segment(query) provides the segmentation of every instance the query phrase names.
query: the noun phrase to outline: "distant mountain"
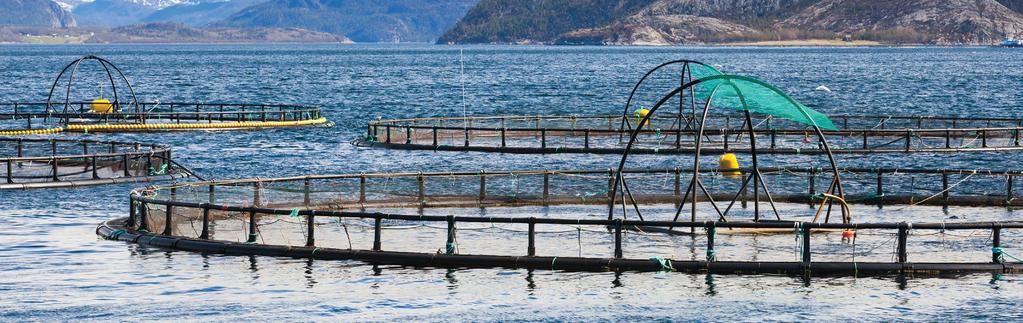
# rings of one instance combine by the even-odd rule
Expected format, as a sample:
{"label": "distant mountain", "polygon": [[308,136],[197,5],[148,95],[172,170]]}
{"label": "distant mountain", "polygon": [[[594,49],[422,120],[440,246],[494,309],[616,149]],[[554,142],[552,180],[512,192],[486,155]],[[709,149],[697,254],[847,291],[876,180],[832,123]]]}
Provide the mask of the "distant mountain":
{"label": "distant mountain", "polygon": [[0,0],[0,25],[42,26],[47,27],[73,27],[77,25],[76,21],[72,15],[55,2],[48,0]]}
{"label": "distant mountain", "polygon": [[80,4],[72,10],[80,26],[114,27],[138,23],[144,18],[157,11],[156,7],[150,6],[144,3],[135,2],[130,0],[95,0],[95,1]]}
{"label": "distant mountain", "polygon": [[326,32],[338,35],[344,35],[357,42],[431,42],[436,40],[438,36],[457,22],[478,0],[282,0],[272,0],[247,8],[211,26],[248,28],[257,27],[293,27]]}
{"label": "distant mountain", "polygon": [[219,1],[192,3],[182,3],[167,7],[156,11],[140,20],[144,22],[178,22],[193,26],[204,26],[224,19],[250,6],[256,5],[264,2],[267,0],[232,0],[228,1]]}
{"label": "distant mountain", "polygon": [[198,42],[205,43],[267,42],[347,42],[347,39],[327,33],[312,31],[295,28],[257,28],[249,29],[227,28],[200,28],[188,26],[180,23],[151,23],[126,26],[110,29],[109,31],[97,33],[86,41],[90,43],[142,43],[153,42],[194,43]]}
{"label": "distant mountain", "polygon": [[988,44],[997,42],[1006,34],[1017,35],[1023,32],[1023,15],[1006,7],[994,0],[906,0],[900,1],[878,0],[823,0],[781,22],[780,26],[794,29],[813,28],[841,33],[870,35],[875,33],[879,38],[885,33],[904,33],[924,42],[943,44]]}
{"label": "distant mountain", "polygon": [[547,43],[570,44],[672,44],[745,41],[807,39],[840,39],[873,40],[885,43],[994,44],[1005,34],[1023,36],[1023,0],[483,0],[457,24],[439,39],[438,43]]}
{"label": "distant mountain", "polygon": [[528,43],[533,42],[550,43],[561,34],[581,29],[601,27],[621,18],[629,16],[649,4],[652,0],[481,0],[478,4],[466,13],[465,17],[438,39],[438,43]]}

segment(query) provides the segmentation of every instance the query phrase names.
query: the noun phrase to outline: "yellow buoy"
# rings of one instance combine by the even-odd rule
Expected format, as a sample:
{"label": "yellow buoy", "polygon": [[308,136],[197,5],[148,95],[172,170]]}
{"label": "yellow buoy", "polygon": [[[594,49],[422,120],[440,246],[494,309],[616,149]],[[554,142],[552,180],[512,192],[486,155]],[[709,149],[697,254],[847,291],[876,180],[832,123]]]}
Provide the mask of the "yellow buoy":
{"label": "yellow buoy", "polygon": [[719,168],[722,174],[727,178],[738,178],[740,174],[738,161],[736,155],[732,153],[726,153],[721,156],[719,160]]}
{"label": "yellow buoy", "polygon": [[[645,108],[640,108],[635,111],[634,114],[636,118],[636,123],[639,124],[642,120],[645,117],[649,114],[650,110]],[[645,126],[649,126],[649,120],[642,124]]]}
{"label": "yellow buoy", "polygon": [[96,99],[92,101],[90,106],[91,110],[95,113],[109,113],[113,112],[113,105],[109,100],[105,99]]}

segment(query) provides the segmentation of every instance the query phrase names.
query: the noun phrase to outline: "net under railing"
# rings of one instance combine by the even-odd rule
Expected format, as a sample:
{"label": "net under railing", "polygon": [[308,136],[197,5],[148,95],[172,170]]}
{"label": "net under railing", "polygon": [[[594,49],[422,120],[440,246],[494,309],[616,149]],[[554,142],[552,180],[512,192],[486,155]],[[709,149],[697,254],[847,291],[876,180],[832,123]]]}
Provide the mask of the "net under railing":
{"label": "net under railing", "polygon": [[4,187],[14,185],[30,185],[43,183],[66,182],[71,183],[92,180],[171,175],[175,171],[170,160],[170,150],[169,146],[107,141],[78,140],[31,139],[0,138],[0,186]]}

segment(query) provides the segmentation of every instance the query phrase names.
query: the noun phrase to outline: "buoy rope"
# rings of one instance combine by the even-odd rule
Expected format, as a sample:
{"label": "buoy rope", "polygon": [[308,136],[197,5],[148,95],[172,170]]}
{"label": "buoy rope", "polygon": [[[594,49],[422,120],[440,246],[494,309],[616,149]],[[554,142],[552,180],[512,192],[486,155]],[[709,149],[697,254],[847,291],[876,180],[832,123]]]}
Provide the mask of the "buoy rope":
{"label": "buoy rope", "polygon": [[172,123],[140,124],[76,124],[68,125],[66,130],[73,131],[114,130],[164,130],[187,129],[215,129],[238,128],[278,127],[311,125],[318,124],[322,124],[327,122],[326,118],[322,117],[318,119],[295,121],[277,121],[255,122],[237,122],[215,123],[184,123],[180,124]]}
{"label": "buoy rope", "polygon": [[0,131],[0,135],[9,136],[32,135],[53,134],[63,132],[65,129],[61,127],[54,128],[45,129],[29,130],[18,130]]}

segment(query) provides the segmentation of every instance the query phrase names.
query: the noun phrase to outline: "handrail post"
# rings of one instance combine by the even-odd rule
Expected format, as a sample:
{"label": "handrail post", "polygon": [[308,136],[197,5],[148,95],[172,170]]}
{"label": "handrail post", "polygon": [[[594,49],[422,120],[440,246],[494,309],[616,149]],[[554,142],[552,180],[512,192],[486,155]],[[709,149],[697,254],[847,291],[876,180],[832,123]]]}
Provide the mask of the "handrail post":
{"label": "handrail post", "polygon": [[431,127],[432,131],[432,144],[434,147],[438,146],[438,130],[436,126],[433,126]]}
{"label": "handrail post", "polygon": [[910,152],[911,150],[911,138],[912,130],[906,130],[905,135],[905,150],[906,152]]}
{"label": "handrail post", "polygon": [[307,238],[306,247],[315,247],[315,234],[314,236],[315,228],[315,210],[310,210],[307,216]]}
{"label": "handrail post", "polygon": [[304,206],[309,206],[310,202],[311,202],[310,195],[310,191],[311,185],[310,180],[308,177],[304,179],[303,184],[303,200]]}
{"label": "handrail post", "polygon": [[212,185],[208,185],[208,203],[212,204],[216,202],[215,193],[215,185],[211,184]]}
{"label": "handrail post", "polygon": [[[673,171],[674,173],[674,185],[673,196],[676,198],[681,198],[681,171],[679,167],[675,167]],[[672,199],[675,200],[675,207],[678,207],[680,203],[680,199]]]}
{"label": "handrail post", "polygon": [[148,224],[148,219],[149,215],[147,203],[141,201],[139,206],[140,210],[140,215],[139,222],[137,226],[137,231],[146,231],[146,232],[150,231]]}
{"label": "handrail post", "polygon": [[90,161],[91,159],[91,169],[92,167],[91,175],[93,179],[99,179],[99,177],[97,167],[98,166],[97,159],[98,157],[94,155],[95,156],[91,156]]}
{"label": "handrail post", "polygon": [[907,241],[909,226],[906,222],[899,223],[898,234],[898,240],[897,253],[898,263],[903,264],[907,262]]}
{"label": "handrail post", "polygon": [[590,147],[590,129],[585,129],[584,132],[584,147],[585,149],[589,149]]}
{"label": "handrail post", "polygon": [[468,128],[464,128],[463,130],[464,140],[464,147],[469,147],[470,145],[470,134]]}
{"label": "handrail post", "polygon": [[949,176],[947,171],[946,170],[942,170],[942,187],[943,189],[942,194],[943,202],[943,206],[947,207],[950,193],[949,195]]}
{"label": "handrail post", "polygon": [[202,229],[199,238],[204,240],[209,238],[209,217],[210,207],[208,203],[204,203],[201,205],[202,209]]}
{"label": "handrail post", "polygon": [[388,124],[386,125],[385,126],[385,143],[390,144],[391,142],[391,126],[392,125]]}
{"label": "handrail post", "polygon": [[1012,175],[1007,175],[1006,190],[1006,201],[1010,201],[1014,199],[1013,186],[1013,180],[1014,176]]}
{"label": "handrail post", "polygon": [[507,128],[503,127],[502,127],[500,131],[501,146],[502,148],[506,147],[507,143],[506,142],[506,134]]}
{"label": "handrail post", "polygon": [[530,216],[528,224],[528,237],[527,256],[536,256],[535,249],[535,218]]}
{"label": "handrail post", "polygon": [[122,157],[123,163],[124,172],[124,176],[128,177],[131,176],[129,167],[129,155],[128,153],[124,153]]}
{"label": "handrail post", "polygon": [[618,259],[623,258],[622,241],[622,219],[614,219],[614,241],[615,245],[614,250],[614,258]]}
{"label": "handrail post", "polygon": [[257,235],[257,219],[255,210],[250,210],[249,215],[248,237],[247,240],[248,243],[255,243]]}
{"label": "handrail post", "polygon": [[128,221],[126,227],[130,228],[135,226],[137,217],[137,209],[136,204],[130,194],[129,196],[129,216]]}
{"label": "handrail post", "polygon": [[708,221],[706,224],[707,234],[707,240],[706,261],[711,262],[716,261],[716,252],[714,248],[715,239],[716,231],[716,222],[712,221]]}
{"label": "handrail post", "polygon": [[418,203],[421,205],[426,203],[425,190],[425,178],[421,172],[417,176],[417,185],[418,189],[417,192]]}
{"label": "handrail post", "polygon": [[373,251],[381,251],[381,225],[382,219],[379,215],[374,220],[374,234]]}
{"label": "handrail post", "polygon": [[544,205],[549,205],[549,178],[550,172],[544,169],[543,174],[543,193],[542,191],[543,197]]}
{"label": "handrail post", "polygon": [[992,229],[992,262],[997,263],[1002,263],[1004,260],[1002,254],[1000,250],[1001,244],[1001,240],[1000,236],[1001,230],[1001,225],[996,223]]}
{"label": "handrail post", "polygon": [[361,203],[365,203],[366,201],[366,176],[362,173],[359,178],[360,182],[359,197],[359,202]]}
{"label": "handrail post", "polygon": [[165,215],[165,224],[164,229],[162,235],[172,235],[173,233],[172,221],[173,211],[173,206],[169,204],[165,205]]}
{"label": "handrail post", "polygon": [[446,254],[454,254],[456,249],[455,240],[455,232],[456,228],[455,225],[454,216],[448,214],[447,219],[447,233],[446,250]]}
{"label": "handrail post", "polygon": [[481,170],[479,174],[479,191],[478,200],[482,202],[486,199],[486,175],[485,170]]}
{"label": "handrail post", "polygon": [[882,205],[884,193],[883,184],[882,172],[880,168],[875,168],[876,178],[876,191],[875,193],[877,197],[879,206]]}
{"label": "handrail post", "polygon": [[12,175],[13,169],[13,164],[12,160],[8,159],[6,162],[6,182],[10,184],[14,183],[13,180],[13,173]]}
{"label": "handrail post", "polygon": [[540,129],[541,133],[541,148],[546,148],[547,146],[546,137],[547,139],[546,132],[546,128],[542,128],[544,129]]}
{"label": "handrail post", "polygon": [[805,266],[809,266],[811,262],[811,245],[810,241],[811,235],[811,227],[810,223],[801,222],[802,236],[802,261]]}
{"label": "handrail post", "polygon": [[60,181],[59,176],[58,163],[58,159],[54,157],[51,158],[52,164],[52,178],[53,182]]}

